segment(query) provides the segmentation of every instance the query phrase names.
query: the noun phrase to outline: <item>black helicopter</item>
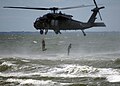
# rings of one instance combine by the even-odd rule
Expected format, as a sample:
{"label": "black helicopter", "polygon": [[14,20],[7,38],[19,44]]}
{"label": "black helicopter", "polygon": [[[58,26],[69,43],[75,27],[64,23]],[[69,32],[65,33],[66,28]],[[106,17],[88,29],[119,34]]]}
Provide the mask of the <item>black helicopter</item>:
{"label": "black helicopter", "polygon": [[83,22],[72,19],[73,16],[71,15],[64,14],[60,11],[61,12],[57,13],[58,10],[64,10],[78,8],[85,7],[94,6],[92,5],[84,5],[71,7],[59,8],[55,7],[49,8],[43,8],[27,7],[16,7],[6,6],[3,8],[10,8],[25,9],[40,10],[50,10],[53,12],[49,13],[48,13],[44,15],[41,17],[37,18],[35,22],[34,23],[34,27],[38,30],[40,30],[40,34],[43,34],[45,30],[45,34],[47,34],[48,30],[55,30],[53,31],[57,34],[59,33],[61,34],[60,30],[80,30],[82,31],[84,36],[86,36],[86,32],[85,34],[84,30],[92,27],[105,27],[106,25],[102,22],[95,22],[97,13],[99,13],[100,19],[102,20],[101,14],[100,14],[99,10],[105,8],[104,6],[100,7],[99,8],[95,0],[93,0],[94,3],[96,7],[95,8],[91,10],[93,12],[91,16],[87,22]]}

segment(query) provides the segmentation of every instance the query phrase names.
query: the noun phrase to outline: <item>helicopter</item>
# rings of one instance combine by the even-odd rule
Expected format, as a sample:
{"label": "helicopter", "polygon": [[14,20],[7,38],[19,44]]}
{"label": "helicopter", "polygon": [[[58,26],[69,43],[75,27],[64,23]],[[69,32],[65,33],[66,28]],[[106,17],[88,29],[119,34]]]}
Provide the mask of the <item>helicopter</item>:
{"label": "helicopter", "polygon": [[57,34],[61,34],[60,30],[81,30],[84,36],[86,36],[86,33],[83,31],[86,29],[94,27],[105,27],[107,26],[103,23],[105,22],[95,22],[97,14],[99,14],[101,21],[102,19],[102,18],[99,10],[105,8],[104,6],[100,7],[99,8],[95,0],[93,0],[95,8],[91,10],[93,12],[91,16],[87,22],[83,22],[76,20],[72,19],[73,16],[71,15],[64,14],[60,11],[58,12],[60,13],[57,12],[58,10],[63,10],[72,9],[85,7],[94,6],[92,5],[85,5],[70,7],[59,8],[57,7],[46,8],[32,7],[20,7],[6,6],[3,8],[11,8],[24,9],[39,10],[50,10],[51,12],[52,13],[48,13],[44,15],[43,16],[36,19],[34,23],[34,27],[38,30],[40,30],[40,33],[41,35],[45,33],[46,35],[48,32],[48,30],[52,30]]}

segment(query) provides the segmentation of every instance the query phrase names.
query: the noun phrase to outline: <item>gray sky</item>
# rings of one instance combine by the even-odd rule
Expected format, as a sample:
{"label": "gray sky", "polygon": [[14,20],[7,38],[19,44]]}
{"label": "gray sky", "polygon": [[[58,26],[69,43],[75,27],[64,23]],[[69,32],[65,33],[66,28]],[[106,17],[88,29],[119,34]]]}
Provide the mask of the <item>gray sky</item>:
{"label": "gray sky", "polygon": [[[36,30],[33,26],[33,22],[35,21],[37,17],[42,16],[51,11],[44,11],[26,10],[10,9],[6,9],[2,7],[5,6],[20,6],[37,7],[63,7],[83,5],[93,4],[93,0],[0,0],[0,32],[5,31],[3,32],[16,31],[36,31]],[[108,27],[104,28],[93,28],[86,31],[120,31],[120,0],[96,0],[98,4],[102,4],[107,8],[100,10],[103,20],[103,21],[106,25]],[[77,9],[67,10],[61,11],[64,13],[73,15],[73,19],[76,19],[80,21],[87,22],[91,15],[92,14],[91,9],[95,7],[88,7],[86,8],[81,8]],[[99,16],[97,16],[97,21],[100,21]]]}

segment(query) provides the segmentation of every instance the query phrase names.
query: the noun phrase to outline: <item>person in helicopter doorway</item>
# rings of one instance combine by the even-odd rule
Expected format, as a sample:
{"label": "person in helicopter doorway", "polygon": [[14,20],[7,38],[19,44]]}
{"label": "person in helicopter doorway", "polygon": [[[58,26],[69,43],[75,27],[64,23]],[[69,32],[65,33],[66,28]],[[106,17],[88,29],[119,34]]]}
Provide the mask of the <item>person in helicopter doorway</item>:
{"label": "person in helicopter doorway", "polygon": [[45,41],[46,40],[42,39],[42,51],[48,50],[45,48]]}
{"label": "person in helicopter doorway", "polygon": [[70,52],[71,46],[72,44],[70,43],[68,47],[68,57]]}

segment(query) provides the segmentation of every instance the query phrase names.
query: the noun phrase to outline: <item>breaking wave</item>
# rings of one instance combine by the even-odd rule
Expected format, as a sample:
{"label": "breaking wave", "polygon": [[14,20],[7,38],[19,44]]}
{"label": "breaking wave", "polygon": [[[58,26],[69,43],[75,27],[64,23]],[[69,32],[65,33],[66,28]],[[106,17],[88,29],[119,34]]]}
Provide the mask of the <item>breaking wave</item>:
{"label": "breaking wave", "polygon": [[44,80],[40,80],[26,79],[15,79],[9,78],[11,79],[7,79],[6,82],[14,82],[15,83],[16,82],[20,84],[18,85],[31,85],[29,86],[34,85],[36,85],[39,86],[37,85],[42,86],[40,85],[45,86],[63,86],[61,84],[56,82],[52,82],[51,80],[43,81]]}
{"label": "breaking wave", "polygon": [[[26,85],[30,85],[53,86],[69,86],[75,83],[79,85],[78,86],[81,84],[85,84],[85,86],[87,86],[88,83],[89,85],[89,80],[94,81],[97,83],[98,80],[102,82],[103,81],[111,83],[119,83],[120,81],[120,70],[118,69],[120,62],[119,64],[119,59],[106,61],[104,60],[98,60],[100,61],[95,60],[91,61],[92,60],[85,60],[79,61],[67,59],[63,60],[52,60],[34,59],[25,59],[17,57],[12,57],[10,58],[1,58],[0,61],[0,78],[4,80],[2,81],[5,83],[9,83],[9,85],[14,83],[14,85],[21,85],[19,86]],[[102,65],[101,67],[95,66],[96,64],[97,62],[97,65]],[[79,82],[85,82],[83,83],[77,83]],[[108,67],[108,65],[110,66],[112,67]],[[107,67],[105,66],[106,64],[107,66]],[[104,63],[104,67],[103,65]],[[103,62],[104,61],[106,62]]]}

